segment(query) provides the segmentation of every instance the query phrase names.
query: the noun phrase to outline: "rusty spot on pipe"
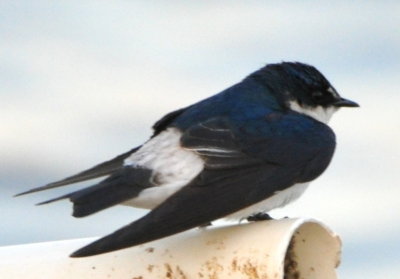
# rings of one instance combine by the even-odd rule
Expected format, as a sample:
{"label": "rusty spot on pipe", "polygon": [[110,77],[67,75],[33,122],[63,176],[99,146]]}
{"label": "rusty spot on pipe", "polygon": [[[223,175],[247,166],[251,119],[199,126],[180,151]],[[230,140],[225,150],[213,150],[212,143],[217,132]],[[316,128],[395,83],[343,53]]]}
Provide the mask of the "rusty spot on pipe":
{"label": "rusty spot on pipe", "polygon": [[153,253],[155,249],[153,247],[149,247],[144,250],[149,253]]}
{"label": "rusty spot on pipe", "polygon": [[285,256],[284,265],[284,279],[298,279],[300,278],[300,274],[298,268],[297,255],[296,257],[295,250],[295,237],[293,237],[290,242]]}

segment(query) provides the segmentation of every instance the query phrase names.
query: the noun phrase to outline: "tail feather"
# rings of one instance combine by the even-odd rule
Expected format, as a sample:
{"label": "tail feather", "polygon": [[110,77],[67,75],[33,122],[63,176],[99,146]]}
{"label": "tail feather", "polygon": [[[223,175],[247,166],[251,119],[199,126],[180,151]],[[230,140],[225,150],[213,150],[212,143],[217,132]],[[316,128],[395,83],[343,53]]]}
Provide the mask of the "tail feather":
{"label": "tail feather", "polygon": [[99,183],[81,190],[49,200],[39,203],[38,205],[46,204],[68,198],[73,202],[73,217],[84,217],[120,203],[135,197],[145,188],[153,186],[151,180],[152,170],[141,168],[125,167]]}
{"label": "tail feather", "polygon": [[15,197],[23,195],[41,191],[55,188],[70,184],[71,184],[87,180],[92,179],[111,174],[123,166],[123,163],[125,159],[138,150],[141,147],[139,146],[110,160],[97,165],[89,169],[72,176],[66,178],[52,183],[47,184],[43,186],[35,188],[29,190],[15,195]]}

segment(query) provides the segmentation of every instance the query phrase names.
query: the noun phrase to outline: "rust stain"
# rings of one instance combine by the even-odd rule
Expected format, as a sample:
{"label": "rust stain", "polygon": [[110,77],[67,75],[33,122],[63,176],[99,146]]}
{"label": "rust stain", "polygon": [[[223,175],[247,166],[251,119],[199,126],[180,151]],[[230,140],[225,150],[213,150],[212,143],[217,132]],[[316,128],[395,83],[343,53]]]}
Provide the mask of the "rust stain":
{"label": "rust stain", "polygon": [[296,256],[294,248],[295,248],[296,237],[293,237],[290,243],[289,244],[285,257],[284,264],[284,279],[300,279],[300,274],[298,268],[297,256]]}
{"label": "rust stain", "polygon": [[219,277],[219,275],[224,269],[225,268],[221,265],[216,257],[212,257],[211,259],[206,261],[201,267],[201,272],[203,276],[209,279],[218,279]]}
{"label": "rust stain", "polygon": [[238,269],[238,267],[237,258],[235,258],[232,260],[231,267],[233,271],[237,271]]}
{"label": "rust stain", "polygon": [[166,270],[165,277],[168,278],[172,278],[172,270],[171,266],[167,263],[165,264],[164,265],[164,266]]}
{"label": "rust stain", "polygon": [[248,278],[256,279],[260,279],[260,277],[257,270],[257,265],[253,265],[249,259],[244,265],[243,263],[242,272],[248,276]]}
{"label": "rust stain", "polygon": [[206,242],[206,245],[209,246],[215,246],[216,249],[219,250],[225,249],[226,247],[225,242],[224,244],[224,239],[213,239],[215,240],[210,240]]}
{"label": "rust stain", "polygon": [[153,253],[155,249],[153,247],[149,247],[144,250],[149,253]]}
{"label": "rust stain", "polygon": [[182,270],[179,266],[176,266],[176,272],[178,276],[177,278],[187,279],[185,278],[187,278],[183,271]]}
{"label": "rust stain", "polygon": [[136,276],[138,277],[134,277],[131,279],[143,279],[143,276]]}
{"label": "rust stain", "polygon": [[165,278],[170,279],[187,279],[187,278],[182,269],[178,266],[177,265],[174,269],[170,264],[166,263],[164,264],[165,270]]}
{"label": "rust stain", "polygon": [[154,268],[154,265],[150,264],[147,266],[147,270],[149,271],[150,274],[153,270]]}
{"label": "rust stain", "polygon": [[232,272],[236,273],[238,272],[246,276],[245,278],[254,279],[268,279],[268,278],[265,272],[267,269],[266,265],[256,262],[250,258],[245,258],[239,259],[235,257],[235,258],[232,259],[230,266]]}

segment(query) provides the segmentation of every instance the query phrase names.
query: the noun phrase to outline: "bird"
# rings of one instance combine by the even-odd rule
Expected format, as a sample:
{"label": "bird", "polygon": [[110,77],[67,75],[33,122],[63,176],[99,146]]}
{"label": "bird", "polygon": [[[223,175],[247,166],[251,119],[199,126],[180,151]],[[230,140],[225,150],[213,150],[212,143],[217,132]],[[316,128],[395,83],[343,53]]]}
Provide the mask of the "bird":
{"label": "bird", "polygon": [[73,217],[84,217],[119,204],[148,209],[147,214],[110,234],[95,241],[72,253],[69,257],[82,257],[98,255],[142,244],[189,230],[222,218],[233,220],[265,220],[269,218],[268,212],[275,208],[282,207],[300,197],[311,182],[321,175],[331,162],[336,146],[335,134],[327,124],[333,114],[343,107],[360,107],[356,102],[343,98],[319,70],[308,64],[297,62],[268,63],[239,82],[219,93],[193,104],[168,113],[153,125],[153,134],[146,142],[118,156],[79,173],[58,181],[17,194],[18,196],[63,186],[100,177],[105,179],[93,185],[41,203],[42,204],[68,199],[73,203]]}

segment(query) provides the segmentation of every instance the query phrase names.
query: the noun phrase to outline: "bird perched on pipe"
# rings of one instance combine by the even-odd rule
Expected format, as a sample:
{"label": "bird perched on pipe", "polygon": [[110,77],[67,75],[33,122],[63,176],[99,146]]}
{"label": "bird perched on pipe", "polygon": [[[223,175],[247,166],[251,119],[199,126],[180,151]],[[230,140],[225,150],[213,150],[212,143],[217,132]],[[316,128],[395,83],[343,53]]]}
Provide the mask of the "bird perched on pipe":
{"label": "bird perched on pipe", "polygon": [[147,215],[104,237],[74,252],[71,257],[90,256],[122,249],[165,237],[226,217],[240,219],[248,217],[252,220],[267,218],[267,212],[277,207],[281,207],[298,198],[312,180],[316,179],[328,167],[335,149],[335,133],[326,125],[333,113],[342,107],[358,107],[357,103],[341,97],[327,79],[313,66],[296,62],[285,62],[276,64],[269,64],[249,75],[244,80],[213,96],[194,104],[169,113],[154,124],[154,133],[147,142],[115,158],[72,176],[19,194],[26,194],[58,187],[107,175],[104,180],[94,185],[42,203],[43,204],[67,198],[73,203],[73,217],[83,217],[118,204],[150,209]]}

